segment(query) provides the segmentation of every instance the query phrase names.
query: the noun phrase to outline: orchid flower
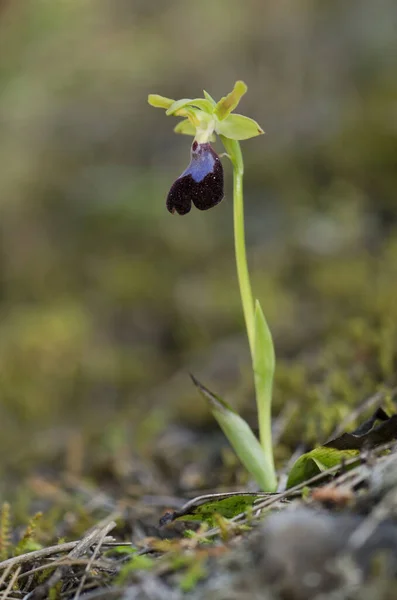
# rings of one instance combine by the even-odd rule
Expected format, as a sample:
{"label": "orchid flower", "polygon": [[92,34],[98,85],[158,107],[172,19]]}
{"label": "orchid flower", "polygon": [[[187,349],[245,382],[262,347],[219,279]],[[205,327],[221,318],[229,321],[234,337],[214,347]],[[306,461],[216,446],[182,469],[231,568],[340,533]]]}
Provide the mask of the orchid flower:
{"label": "orchid flower", "polygon": [[189,166],[175,181],[168,194],[166,204],[168,209],[171,213],[186,214],[190,211],[192,202],[200,210],[206,210],[216,205],[224,198],[224,180],[222,164],[219,157],[210,144],[215,140],[215,134],[231,140],[244,140],[262,134],[263,130],[254,120],[242,115],[232,113],[247,90],[247,86],[239,80],[235,85],[233,91],[216,103],[210,95],[204,91],[204,98],[175,100],[152,94],[148,98],[149,104],[155,107],[166,109],[166,114],[184,118],[175,127],[174,132],[194,136],[194,140],[191,148],[191,157]]}

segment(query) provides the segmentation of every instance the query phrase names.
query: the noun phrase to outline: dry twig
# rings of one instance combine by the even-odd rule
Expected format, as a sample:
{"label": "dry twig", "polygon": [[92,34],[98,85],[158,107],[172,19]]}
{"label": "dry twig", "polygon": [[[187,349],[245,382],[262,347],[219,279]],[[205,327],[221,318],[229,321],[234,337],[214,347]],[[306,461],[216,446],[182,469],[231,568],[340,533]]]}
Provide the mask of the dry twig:
{"label": "dry twig", "polygon": [[[78,558],[84,555],[92,546],[97,544],[102,538],[102,544],[105,539],[108,532],[116,526],[116,522],[108,518],[90,531],[70,552],[67,558],[72,559]],[[63,579],[71,568],[68,564],[64,564],[56,569],[48,579],[47,581],[33,590],[28,596],[29,600],[44,600],[48,595],[50,589],[54,587],[57,583]]]}
{"label": "dry twig", "polygon": [[[13,567],[28,562],[33,562],[58,554],[71,551],[81,543],[81,540],[68,542],[33,551],[17,556],[8,559],[0,562],[0,570],[12,568]],[[111,535],[103,541],[106,542],[113,543],[114,539]],[[2,578],[3,580],[4,574]]]}
{"label": "dry twig", "polygon": [[21,569],[21,566],[19,566],[13,574],[8,584],[6,589],[3,593],[1,597],[1,600],[5,600],[9,598],[9,594],[11,591],[17,579]]}

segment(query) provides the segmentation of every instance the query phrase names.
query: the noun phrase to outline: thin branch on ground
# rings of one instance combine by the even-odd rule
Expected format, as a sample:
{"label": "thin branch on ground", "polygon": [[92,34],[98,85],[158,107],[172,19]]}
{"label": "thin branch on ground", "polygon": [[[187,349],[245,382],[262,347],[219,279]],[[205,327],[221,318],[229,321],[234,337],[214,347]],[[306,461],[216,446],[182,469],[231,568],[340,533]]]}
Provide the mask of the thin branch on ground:
{"label": "thin branch on ground", "polygon": [[[40,560],[57,554],[68,552],[72,550],[81,543],[81,539],[77,541],[68,542],[33,551],[10,558],[0,562],[0,570],[6,569],[7,570],[13,567],[27,562],[31,562]],[[113,545],[114,541],[114,537],[110,536],[104,540],[106,544],[107,541]],[[2,580],[4,575],[3,573]]]}
{"label": "thin branch on ground", "polygon": [[[85,554],[89,549],[100,541],[102,537],[105,539],[107,533],[116,526],[116,522],[108,518],[90,531],[70,552],[67,558],[72,559],[79,558]],[[49,590],[53,587],[66,576],[71,567],[67,564],[59,567],[52,574],[47,581],[35,588],[29,596],[29,600],[43,600],[48,597]]]}
{"label": "thin branch on ground", "polygon": [[84,573],[80,580],[79,585],[74,596],[74,600],[78,600],[80,596],[81,592],[83,588],[89,572],[100,550],[109,531],[114,528],[116,524],[113,520],[103,529],[100,537],[97,543],[94,551],[87,565]]}
{"label": "thin branch on ground", "polygon": [[18,567],[11,577],[6,589],[1,597],[3,599],[1,600],[5,600],[8,598],[11,591],[17,579],[21,569],[21,566],[18,566]]}

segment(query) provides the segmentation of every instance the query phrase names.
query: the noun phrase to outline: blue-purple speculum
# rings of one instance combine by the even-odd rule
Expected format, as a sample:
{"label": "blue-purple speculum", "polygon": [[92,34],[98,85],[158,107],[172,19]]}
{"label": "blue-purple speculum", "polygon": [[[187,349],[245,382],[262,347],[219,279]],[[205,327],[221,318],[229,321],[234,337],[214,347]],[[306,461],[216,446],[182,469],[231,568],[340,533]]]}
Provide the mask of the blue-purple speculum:
{"label": "blue-purple speculum", "polygon": [[189,166],[178,178],[172,186],[167,197],[167,209],[172,213],[176,212],[181,215],[187,214],[191,209],[191,202],[200,210],[206,210],[215,206],[223,199],[224,193],[224,185],[223,168],[220,159],[209,143],[204,143],[200,144],[195,140],[192,145],[191,150],[191,160]]}

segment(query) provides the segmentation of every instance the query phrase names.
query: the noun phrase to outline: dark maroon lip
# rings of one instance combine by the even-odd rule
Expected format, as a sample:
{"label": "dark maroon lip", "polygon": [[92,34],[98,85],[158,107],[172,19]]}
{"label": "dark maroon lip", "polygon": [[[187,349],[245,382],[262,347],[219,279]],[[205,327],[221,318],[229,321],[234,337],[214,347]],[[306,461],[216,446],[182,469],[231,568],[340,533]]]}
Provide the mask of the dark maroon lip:
{"label": "dark maroon lip", "polygon": [[167,197],[167,209],[172,213],[176,212],[181,215],[187,214],[191,209],[192,202],[199,210],[207,210],[217,205],[223,199],[224,193],[224,183],[223,168],[220,159],[209,143],[200,144],[195,140],[192,145],[191,152],[191,160],[189,166],[174,183],[171,188]]}

